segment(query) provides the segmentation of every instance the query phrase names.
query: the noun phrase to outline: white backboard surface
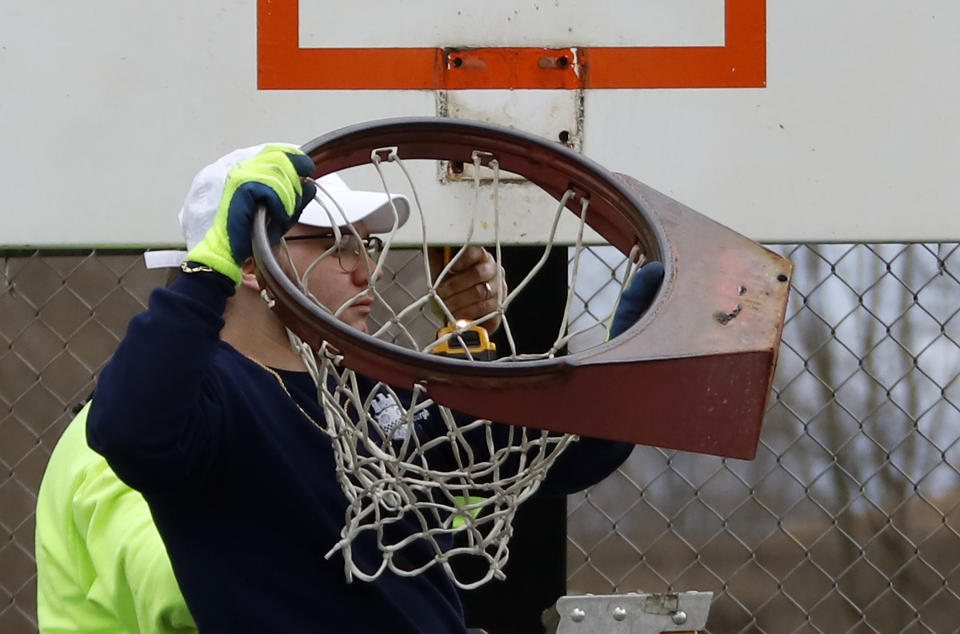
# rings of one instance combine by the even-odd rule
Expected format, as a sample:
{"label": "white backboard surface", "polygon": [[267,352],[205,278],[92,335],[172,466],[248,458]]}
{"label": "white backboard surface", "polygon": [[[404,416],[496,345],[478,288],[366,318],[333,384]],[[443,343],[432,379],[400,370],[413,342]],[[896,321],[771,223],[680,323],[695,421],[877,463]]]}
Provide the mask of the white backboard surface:
{"label": "white backboard surface", "polygon": [[[552,47],[583,45],[628,46],[640,43],[645,46],[723,45],[724,41],[724,1],[718,0],[605,0],[602,4],[592,0],[576,0],[524,2],[513,0],[486,0],[482,2],[422,2],[423,11],[411,11],[412,2],[376,2],[376,12],[359,11],[352,3],[335,3],[307,0],[300,3],[299,33],[301,47],[352,47],[363,41],[366,46],[396,47],[438,46],[445,47],[533,46]],[[368,32],[373,14],[379,24],[390,24],[390,29],[381,29],[376,40],[356,35]],[[630,21],[627,27],[620,17]]]}
{"label": "white backboard surface", "polygon": [[[768,241],[960,240],[960,124],[955,105],[960,99],[960,3],[955,1],[809,0],[805,2],[768,2],[765,8],[765,85],[746,87],[583,88],[582,152],[607,167],[630,175],[754,239]],[[0,122],[0,173],[6,200],[0,247],[142,246],[180,243],[176,215],[193,175],[206,163],[234,148],[271,140],[301,143],[341,126],[384,117],[436,115],[443,100],[434,89],[387,90],[259,89],[257,34],[270,10],[271,0],[170,0],[160,3],[96,0],[86,2],[7,0],[0,8]],[[330,3],[319,0],[299,0],[299,47],[631,46],[710,47],[724,45],[724,0],[649,0],[598,4],[584,1],[509,2],[475,3]],[[554,98],[549,91],[499,89],[475,98],[494,120],[504,117],[506,103],[518,114],[505,122],[532,130],[543,124],[535,109],[519,107]],[[453,100],[469,113],[470,92],[456,92]],[[298,68],[297,72],[324,76],[323,66]]]}

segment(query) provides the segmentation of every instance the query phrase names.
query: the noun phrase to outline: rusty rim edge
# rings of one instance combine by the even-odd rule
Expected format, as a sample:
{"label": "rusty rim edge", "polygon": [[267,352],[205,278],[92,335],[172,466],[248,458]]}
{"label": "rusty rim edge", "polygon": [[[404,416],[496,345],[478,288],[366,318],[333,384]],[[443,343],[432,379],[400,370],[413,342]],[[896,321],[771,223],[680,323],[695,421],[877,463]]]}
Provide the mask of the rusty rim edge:
{"label": "rusty rim edge", "polygon": [[[410,377],[426,374],[435,377],[446,375],[483,379],[533,377],[566,372],[603,350],[628,346],[643,332],[635,327],[651,318],[655,312],[652,308],[661,300],[671,274],[671,258],[661,258],[667,250],[667,239],[661,226],[635,195],[616,181],[614,174],[570,149],[529,134],[493,125],[447,119],[414,117],[381,120],[349,126],[319,137],[301,147],[311,158],[335,146],[339,153],[354,140],[363,150],[371,145],[372,140],[383,140],[382,146],[396,145],[396,133],[437,135],[453,146],[468,144],[472,140],[495,141],[503,152],[509,144],[521,150],[533,146],[553,159],[549,164],[539,161],[543,171],[562,165],[567,168],[561,173],[582,176],[585,181],[602,183],[609,197],[621,200],[616,206],[608,202],[601,210],[607,214],[617,213],[633,228],[646,236],[630,236],[631,243],[641,240],[663,263],[667,270],[665,280],[653,304],[637,324],[619,337],[589,349],[558,358],[497,363],[451,359],[420,352],[381,340],[348,326],[311,302],[284,273],[272,251],[268,236],[266,210],[262,205],[255,217],[252,236],[254,258],[268,292],[288,310],[310,322],[315,333],[345,354],[345,366],[350,367],[350,349],[358,350],[388,358],[395,363],[410,368]],[[352,163],[339,163],[332,167],[326,162],[318,164],[315,177],[363,163],[356,161]],[[449,161],[448,156],[423,157]],[[608,241],[624,237],[603,235]],[[539,180],[531,180],[550,193]]]}

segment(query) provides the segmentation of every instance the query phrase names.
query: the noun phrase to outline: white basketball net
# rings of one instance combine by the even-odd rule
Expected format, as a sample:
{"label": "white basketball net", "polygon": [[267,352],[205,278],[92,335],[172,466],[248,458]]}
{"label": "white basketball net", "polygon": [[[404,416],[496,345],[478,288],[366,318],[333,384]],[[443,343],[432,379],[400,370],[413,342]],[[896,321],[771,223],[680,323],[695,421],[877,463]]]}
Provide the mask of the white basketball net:
{"label": "white basketball net", "polygon": [[[513,519],[519,505],[537,491],[555,460],[579,437],[499,424],[483,419],[468,419],[431,400],[421,386],[415,386],[408,403],[389,385],[361,380],[326,343],[315,351],[290,332],[291,345],[299,353],[316,384],[325,419],[319,424],[332,440],[337,476],[348,503],[340,540],[326,556],[342,552],[347,579],[373,580],[386,571],[410,577],[439,564],[459,587],[469,589],[503,577]],[[562,352],[569,339],[599,325],[595,323],[570,333],[567,325],[583,243],[583,228],[589,204],[582,202],[576,250],[570,269],[571,279],[560,331],[550,349],[536,354],[519,354],[505,311],[546,262],[552,248],[558,220],[574,192],[567,192],[557,205],[555,219],[544,243],[544,255],[518,286],[507,293],[497,288],[497,310],[476,320],[458,323],[451,333],[426,342],[418,340],[407,324],[424,310],[437,310],[449,324],[457,320],[436,291],[472,239],[474,222],[470,223],[462,247],[436,276],[430,271],[424,216],[416,190],[395,148],[375,151],[370,155],[386,194],[390,194],[382,171],[381,156],[401,170],[413,192],[413,208],[424,228],[423,256],[426,291],[403,306],[391,306],[374,284],[367,290],[389,315],[373,334],[428,353],[445,340],[461,341],[459,334],[492,318],[500,318],[510,348],[492,363],[551,358]],[[485,571],[479,578],[463,579],[450,560],[464,556],[481,560]],[[441,433],[426,437],[413,431],[428,409],[444,423]],[[333,254],[331,248],[303,271],[293,273],[302,291],[320,304],[304,284],[319,261]],[[499,168],[490,162],[495,223],[499,226]],[[379,278],[394,233],[384,236],[384,251],[368,274],[371,281]],[[474,158],[474,220],[480,205],[480,162]],[[343,209],[325,207],[334,228],[346,224]],[[635,253],[623,279],[627,280],[644,258]],[[380,553],[379,561],[368,561],[365,554],[374,542]],[[294,267],[284,243],[277,258]],[[333,310],[323,307],[337,317],[360,296]],[[494,254],[499,263],[501,248],[498,228]],[[371,266],[364,257],[361,266]]]}

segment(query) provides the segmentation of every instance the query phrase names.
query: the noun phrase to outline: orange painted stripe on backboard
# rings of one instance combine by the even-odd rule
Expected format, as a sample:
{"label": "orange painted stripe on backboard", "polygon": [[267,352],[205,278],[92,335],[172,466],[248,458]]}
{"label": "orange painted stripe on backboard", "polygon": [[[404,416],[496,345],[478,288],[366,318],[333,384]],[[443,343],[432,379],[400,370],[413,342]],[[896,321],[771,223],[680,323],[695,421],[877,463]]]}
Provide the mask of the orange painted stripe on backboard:
{"label": "orange painted stripe on backboard", "polygon": [[766,79],[766,23],[765,0],[725,0],[725,46],[712,47],[580,47],[576,49],[549,49],[530,47],[503,47],[455,50],[436,48],[300,48],[299,43],[299,0],[258,0],[258,88],[263,89],[443,89],[492,88],[507,89],[556,88],[675,88],[764,87]]}
{"label": "orange painted stripe on backboard", "polygon": [[720,47],[596,47],[587,49],[585,53],[587,69],[585,87],[592,88],[697,88],[730,87],[764,87],[766,83],[766,25],[765,0],[725,0],[725,45]]}

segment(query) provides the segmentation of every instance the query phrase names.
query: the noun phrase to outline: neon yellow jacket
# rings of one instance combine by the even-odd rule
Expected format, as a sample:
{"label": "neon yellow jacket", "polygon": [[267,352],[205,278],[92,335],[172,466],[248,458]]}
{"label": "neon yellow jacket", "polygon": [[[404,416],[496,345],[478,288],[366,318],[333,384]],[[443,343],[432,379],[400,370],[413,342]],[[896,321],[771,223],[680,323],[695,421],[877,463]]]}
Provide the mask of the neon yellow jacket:
{"label": "neon yellow jacket", "polygon": [[38,620],[41,634],[78,633],[118,634],[139,633],[196,633],[196,627],[178,587],[165,549],[143,496],[120,481],[102,457],[86,445],[86,420],[89,402],[67,428],[52,454],[39,491],[36,515],[36,556],[38,572]]}

